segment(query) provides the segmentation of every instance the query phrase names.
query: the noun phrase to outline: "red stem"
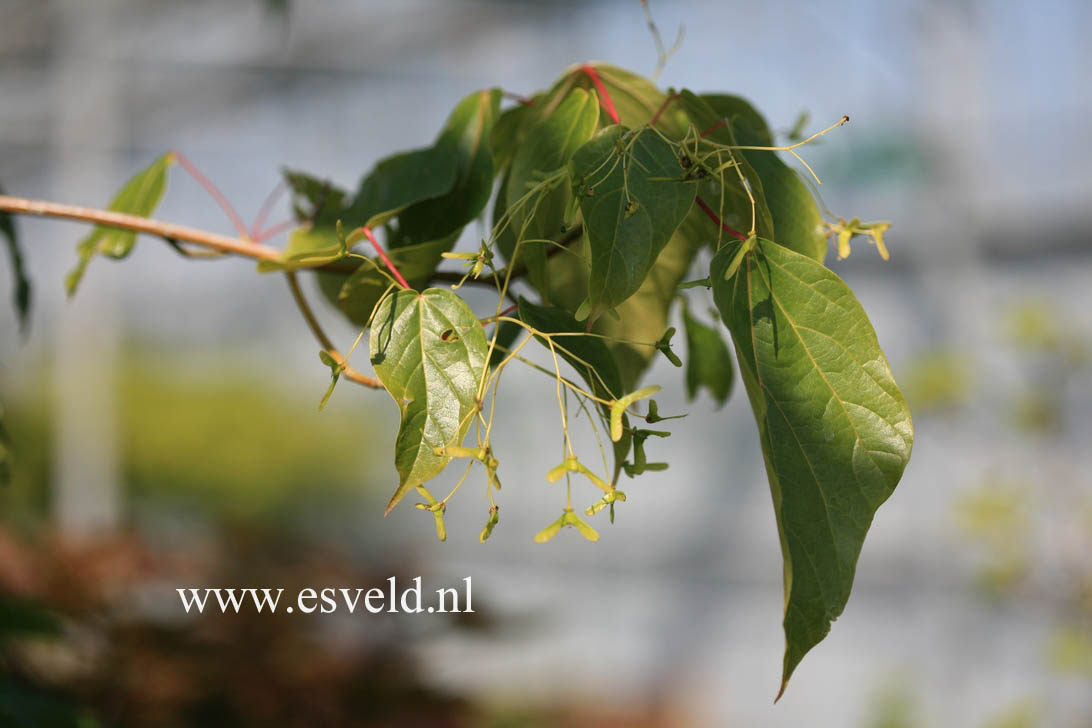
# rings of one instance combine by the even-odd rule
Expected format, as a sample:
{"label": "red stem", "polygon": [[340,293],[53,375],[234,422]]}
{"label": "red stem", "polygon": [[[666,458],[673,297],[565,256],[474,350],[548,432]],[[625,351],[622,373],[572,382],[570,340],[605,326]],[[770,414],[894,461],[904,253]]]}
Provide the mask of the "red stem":
{"label": "red stem", "polygon": [[615,124],[619,124],[619,118],[611,98],[608,92],[595,69],[589,64],[584,64],[582,67],[583,72],[588,75],[600,96],[601,104],[608,115]]}
{"label": "red stem", "polygon": [[300,223],[294,219],[290,219],[271,226],[265,230],[252,234],[253,239],[258,242],[262,242],[267,240],[286,230],[290,229],[299,225]]}
{"label": "red stem", "polygon": [[244,239],[249,239],[246,226],[242,219],[223,193],[184,155],[174,150],[173,156],[179,163],[217,202],[229,217],[239,236]]}
{"label": "red stem", "polygon": [[716,223],[726,232],[732,235],[741,241],[746,242],[747,236],[732,228],[723,222],[713,209],[706,204],[700,197],[696,197],[696,201],[699,207]]}
{"label": "red stem", "polygon": [[654,126],[667,108],[672,102],[680,98],[678,94],[670,94],[652,117],[650,121],[650,126]]}
{"label": "red stem", "polygon": [[703,138],[707,136],[718,129],[723,127],[727,125],[726,120],[722,119],[704,131],[699,135]]}
{"label": "red stem", "polygon": [[266,218],[280,195],[285,189],[285,183],[281,179],[269,194],[260,208],[251,228],[251,238],[260,239],[261,234],[260,230]]}
{"label": "red stem", "polygon": [[363,226],[361,229],[373,246],[378,255],[404,289],[410,289],[410,286],[384,251],[373,235],[369,227]]}
{"label": "red stem", "polygon": [[518,304],[513,304],[507,308],[502,311],[498,316],[506,316],[518,309]]}

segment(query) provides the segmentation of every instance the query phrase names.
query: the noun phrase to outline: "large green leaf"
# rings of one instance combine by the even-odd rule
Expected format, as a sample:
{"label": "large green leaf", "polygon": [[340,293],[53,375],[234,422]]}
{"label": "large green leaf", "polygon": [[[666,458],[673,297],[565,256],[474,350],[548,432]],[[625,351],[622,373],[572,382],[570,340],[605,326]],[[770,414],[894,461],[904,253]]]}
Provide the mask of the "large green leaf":
{"label": "large green leaf", "polygon": [[[594,336],[574,335],[554,338],[554,349],[586,382],[592,394],[608,401],[620,398],[626,394],[614,357],[602,338]],[[553,307],[536,305],[521,297],[519,301],[519,316],[522,321],[540,332],[549,334],[560,333],[583,334],[584,328],[569,312]],[[612,480],[616,482],[618,474],[630,448],[631,436],[628,427],[628,418],[624,418],[625,435],[613,444],[615,467]],[[609,407],[599,405],[605,421],[609,420]],[[549,348],[547,341],[542,337],[537,337],[540,343]]]}
{"label": "large green leaf", "polygon": [[[599,116],[598,100],[594,93],[573,89],[550,116],[530,129],[524,141],[516,152],[504,185],[502,200],[506,206],[513,206],[548,175],[564,168],[574,153],[594,135]],[[510,223],[498,240],[501,251],[511,262],[517,246],[517,240],[558,240],[564,233],[565,213],[572,195],[567,185],[560,184],[544,194],[537,204],[526,204],[514,211]],[[544,275],[547,255],[547,243],[530,242],[519,246],[519,257],[526,265],[531,282],[545,295],[547,288]]]}
{"label": "large green leaf", "polygon": [[471,309],[449,289],[429,289],[422,292],[402,290],[385,298],[377,310],[369,341],[371,362],[378,377],[399,406],[402,418],[395,446],[395,463],[399,478],[399,484],[386,509],[388,513],[410,489],[421,485],[442,471],[451,458],[436,453],[437,448],[460,446],[473,420],[478,388],[486,367],[487,345],[484,329]]}
{"label": "large green leaf", "polygon": [[[167,170],[174,160],[173,155],[169,153],[161,156],[146,168],[132,177],[115,196],[107,208],[112,211],[145,217],[150,216],[161,199],[166,187]],[[124,258],[131,252],[137,237],[137,232],[122,229],[97,226],[77,245],[78,262],[76,268],[66,276],[66,289],[69,296],[73,295],[91,259],[98,253],[115,258]]]}
{"label": "large green leaf", "polygon": [[[18,240],[13,217],[10,213],[0,211],[0,234],[4,235],[11,260],[13,280],[13,295],[15,307],[21,328],[25,330],[28,324],[31,296],[31,288],[29,280],[26,276],[24,262]],[[0,195],[5,194],[0,187]]]}
{"label": "large green leaf", "polygon": [[741,246],[738,242],[724,246],[711,263],[711,276],[716,303],[735,341],[740,369],[757,421],[782,543],[786,597],[784,625],[786,638],[782,690],[804,654],[828,633],[831,622],[842,613],[850,592],[857,560],[869,525],[878,507],[891,495],[910,457],[913,437],[911,417],[867,316],[845,283],[818,261],[761,238],[728,280],[724,278]]}
{"label": "large green leaf", "polygon": [[699,389],[703,387],[707,389],[717,403],[718,407],[723,405],[731,394],[734,378],[731,354],[726,343],[717,329],[706,325],[691,314],[687,305],[683,307],[683,320],[687,343],[686,382],[688,400],[694,400]]}
{"label": "large green leaf", "polygon": [[456,172],[454,184],[450,191],[440,197],[424,200],[409,207],[399,215],[399,227],[403,245],[407,245],[439,239],[462,227],[479,215],[492,193],[494,168],[490,144],[493,126],[499,112],[500,90],[492,89],[473,93],[460,102],[450,116],[435,146],[451,146],[456,152]]}
{"label": "large green leaf", "polygon": [[632,131],[617,125],[604,130],[574,154],[570,166],[574,194],[578,195],[591,257],[589,297],[593,317],[617,306],[638,290],[651,269],[658,255],[689,211],[694,201],[696,185],[679,181],[684,172],[671,146],[656,133],[646,130]]}

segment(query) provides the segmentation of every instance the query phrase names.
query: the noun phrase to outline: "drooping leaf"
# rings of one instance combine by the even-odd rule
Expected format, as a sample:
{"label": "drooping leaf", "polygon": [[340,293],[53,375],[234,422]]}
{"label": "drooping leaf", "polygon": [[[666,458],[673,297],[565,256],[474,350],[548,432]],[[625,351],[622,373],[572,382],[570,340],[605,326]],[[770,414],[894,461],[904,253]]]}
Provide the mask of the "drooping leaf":
{"label": "drooping leaf", "polygon": [[[7,212],[0,212],[0,233],[4,236],[11,261],[13,281],[13,299],[21,330],[26,331],[28,325],[31,300],[31,285],[26,275],[24,261],[18,240],[13,216]],[[0,187],[0,195],[4,194],[2,187]]]}
{"label": "drooping leaf", "polygon": [[[349,275],[322,272],[318,273],[320,287],[326,297],[357,326],[364,326],[381,297],[391,284],[392,280],[378,271],[386,270],[383,262],[377,257],[370,263],[365,262]],[[455,243],[458,236],[458,230],[447,238],[390,250],[387,254],[392,262],[412,286],[419,288],[425,285],[441,262],[443,253],[449,251]]]}
{"label": "drooping leaf", "polygon": [[849,595],[858,556],[875,511],[892,493],[910,456],[913,434],[910,414],[866,315],[848,287],[835,274],[813,259],[761,238],[728,281],[723,276],[741,244],[728,244],[713,259],[711,271],[715,301],[735,341],[740,369],[756,417],[782,543],[786,597],[784,626],[786,637],[782,690],[802,657],[828,633],[832,621],[841,614]]}
{"label": "drooping leaf", "polygon": [[[161,156],[146,168],[132,177],[115,196],[107,208],[111,211],[146,217],[153,213],[165,190],[168,167],[174,162],[174,155],[169,153]],[[137,232],[101,226],[97,226],[77,245],[78,262],[76,268],[66,276],[66,289],[69,296],[73,295],[91,259],[98,253],[119,259],[128,256],[135,244]]]}
{"label": "drooping leaf", "polygon": [[445,194],[413,204],[399,215],[399,229],[404,245],[426,242],[445,237],[477,217],[488,201],[493,189],[494,166],[490,144],[493,126],[499,113],[500,90],[492,89],[473,93],[460,102],[450,116],[435,146],[451,146],[456,152],[456,173],[453,187]]}
{"label": "drooping leaf", "polygon": [[[626,395],[614,358],[603,339],[594,336],[574,335],[554,338],[554,348],[559,356],[572,366],[589,387],[588,391],[602,399],[610,401]],[[519,301],[519,318],[538,331],[550,334],[559,333],[582,334],[585,328],[570,314],[558,308],[536,305],[521,297]],[[624,436],[613,444],[615,459],[614,482],[629,451],[631,439],[627,417],[623,416]],[[600,403],[599,409],[603,416],[604,423],[609,423],[610,409]],[[549,349],[547,341],[541,337],[536,338]]]}
{"label": "drooping leaf", "polygon": [[639,289],[660,253],[695,201],[695,184],[680,181],[684,172],[671,146],[658,135],[648,130],[631,131],[621,126],[610,126],[574,153],[570,166],[574,194],[578,195],[591,257],[589,297],[593,316],[614,308]]}
{"label": "drooping leaf", "polygon": [[409,490],[422,484],[442,471],[451,458],[435,452],[447,446],[460,446],[473,420],[479,383],[485,371],[487,346],[484,329],[471,309],[452,291],[445,289],[429,289],[422,292],[401,290],[384,299],[377,310],[369,341],[371,362],[378,377],[401,409],[402,419],[395,446],[395,463],[400,483],[385,510],[389,512]]}
{"label": "drooping leaf", "polygon": [[703,323],[691,315],[688,306],[683,306],[683,320],[687,342],[686,383],[688,400],[694,401],[699,388],[704,387],[710,392],[719,407],[725,403],[730,395],[734,380],[734,374],[731,355],[727,345],[718,330]]}
{"label": "drooping leaf", "polygon": [[[551,115],[529,130],[523,143],[516,152],[504,186],[504,207],[517,206],[525,195],[548,175],[564,168],[575,151],[591,138],[599,118],[598,100],[594,94],[574,88]],[[510,262],[514,258],[518,238],[522,241],[558,240],[564,233],[565,215],[571,195],[567,184],[559,184],[545,193],[537,204],[525,204],[513,210],[509,224],[497,241],[501,251]],[[519,245],[519,258],[526,266],[532,283],[545,296],[546,282],[544,275],[547,255],[547,243],[527,242]]]}

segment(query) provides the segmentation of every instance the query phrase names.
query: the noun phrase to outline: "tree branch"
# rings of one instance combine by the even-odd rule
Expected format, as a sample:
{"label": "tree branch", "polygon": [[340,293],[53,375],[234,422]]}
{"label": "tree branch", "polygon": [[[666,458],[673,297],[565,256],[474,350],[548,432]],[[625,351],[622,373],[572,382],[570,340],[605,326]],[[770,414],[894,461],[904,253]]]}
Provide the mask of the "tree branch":
{"label": "tree branch", "polygon": [[14,213],[75,220],[144,233],[171,240],[191,243],[222,252],[235,254],[259,260],[271,260],[280,257],[280,251],[243,238],[236,238],[148,218],[105,210],[8,196],[0,196],[0,210]]}

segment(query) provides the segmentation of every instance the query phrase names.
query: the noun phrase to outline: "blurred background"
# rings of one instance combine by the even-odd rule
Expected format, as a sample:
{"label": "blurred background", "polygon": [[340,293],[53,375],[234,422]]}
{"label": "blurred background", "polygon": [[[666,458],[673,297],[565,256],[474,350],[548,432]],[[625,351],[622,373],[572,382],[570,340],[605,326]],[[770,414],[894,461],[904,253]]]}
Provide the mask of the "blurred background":
{"label": "blurred background", "polygon": [[[398,413],[386,395],[341,384],[323,413],[315,408],[330,378],[280,276],[256,276],[249,261],[187,262],[152,238],[121,264],[96,259],[71,303],[61,285],[85,225],[18,218],[35,297],[31,331],[22,337],[13,312],[0,311],[0,385],[12,477],[0,493],[0,724],[106,726],[242,725],[1055,726],[1092,726],[1092,712],[1092,224],[1092,4],[1079,0],[1027,3],[1002,1],[654,2],[650,5],[668,44],[681,24],[687,32],[659,84],[745,95],[784,133],[805,110],[815,131],[849,113],[852,122],[804,150],[834,214],[892,221],[889,263],[860,242],[848,261],[827,263],[850,283],[870,315],[916,418],[916,450],[899,488],[874,519],[847,611],[797,671],[785,697],[774,707],[783,646],[781,554],[755,427],[741,388],[719,413],[706,397],[685,408],[682,373],[661,360],[646,378],[663,385],[662,412],[690,411],[648,452],[672,467],[628,485],[629,499],[595,545],[569,530],[544,547],[531,536],[555,517],[564,496],[541,476],[556,462],[551,381],[527,369],[509,370],[498,410],[502,521],[485,546],[477,538],[488,507],[473,484],[451,503],[446,544],[435,541],[432,518],[405,506],[381,517],[395,480],[390,457]],[[637,0],[518,2],[514,0],[281,1],[0,0],[0,182],[11,195],[103,206],[126,178],[168,148],[185,152],[250,219],[289,165],[352,187],[380,156],[431,142],[453,104],[474,89],[497,85],[523,95],[547,86],[570,64],[596,59],[651,74],[657,54]],[[443,586],[472,576],[477,614],[455,620],[413,615],[186,617],[173,589],[191,586],[370,586],[396,574]],[[232,228],[208,195],[176,167],[158,218],[229,233]],[[357,334],[330,308],[319,314],[343,351]],[[471,294],[476,311],[493,307],[490,295]],[[464,245],[475,246],[481,229],[469,225]],[[5,268],[0,299],[12,296]]]}

